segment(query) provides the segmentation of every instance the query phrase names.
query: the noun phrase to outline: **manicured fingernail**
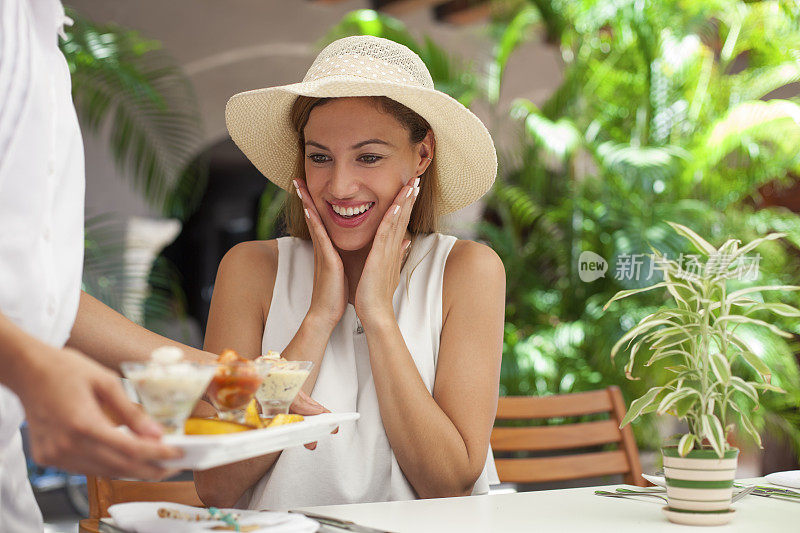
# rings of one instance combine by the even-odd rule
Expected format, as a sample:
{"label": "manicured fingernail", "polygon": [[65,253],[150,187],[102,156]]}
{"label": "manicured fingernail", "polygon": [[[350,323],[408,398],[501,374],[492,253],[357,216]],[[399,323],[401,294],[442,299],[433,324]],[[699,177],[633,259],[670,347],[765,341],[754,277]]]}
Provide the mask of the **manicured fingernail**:
{"label": "manicured fingernail", "polygon": [[397,215],[398,211],[399,213],[400,207],[401,206],[395,206],[395,208],[393,212],[393,215]]}
{"label": "manicured fingernail", "polygon": [[419,177],[415,180],[414,185],[414,187],[417,188],[419,187],[421,179]]}
{"label": "manicured fingernail", "polygon": [[306,218],[310,218],[310,216],[308,210],[304,208],[304,210]]}
{"label": "manicured fingernail", "polygon": [[299,189],[298,182],[296,180],[292,180],[292,182],[295,188],[298,189]]}
{"label": "manicured fingernail", "polygon": [[407,198],[412,194],[413,190],[412,188],[409,188],[405,197]]}
{"label": "manicured fingernail", "polygon": [[298,189],[296,189],[297,194],[300,199],[302,200],[302,196],[300,190]]}
{"label": "manicured fingernail", "polygon": [[414,190],[414,194],[415,198],[417,197],[420,191],[419,187],[415,187]]}

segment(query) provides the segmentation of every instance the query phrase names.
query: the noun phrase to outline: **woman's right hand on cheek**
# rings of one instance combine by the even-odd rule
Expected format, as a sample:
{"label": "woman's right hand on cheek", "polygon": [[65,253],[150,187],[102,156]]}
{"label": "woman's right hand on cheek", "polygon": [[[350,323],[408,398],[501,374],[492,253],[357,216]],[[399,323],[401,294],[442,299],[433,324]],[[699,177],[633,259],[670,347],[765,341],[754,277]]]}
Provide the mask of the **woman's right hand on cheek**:
{"label": "woman's right hand on cheek", "polygon": [[340,256],[333,245],[305,184],[301,179],[292,180],[296,191],[302,202],[307,225],[310,233],[314,251],[314,274],[312,296],[308,315],[319,321],[332,330],[343,316],[348,300],[348,286]]}

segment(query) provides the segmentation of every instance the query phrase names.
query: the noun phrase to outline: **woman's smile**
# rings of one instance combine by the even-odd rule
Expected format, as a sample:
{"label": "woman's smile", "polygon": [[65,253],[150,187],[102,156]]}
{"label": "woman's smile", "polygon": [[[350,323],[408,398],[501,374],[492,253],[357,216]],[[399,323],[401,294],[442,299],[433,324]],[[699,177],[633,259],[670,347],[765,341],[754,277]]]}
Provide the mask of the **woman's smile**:
{"label": "woman's smile", "polygon": [[368,202],[355,205],[336,204],[326,201],[330,217],[337,225],[347,228],[353,228],[360,225],[369,218],[372,213],[372,208],[376,202]]}

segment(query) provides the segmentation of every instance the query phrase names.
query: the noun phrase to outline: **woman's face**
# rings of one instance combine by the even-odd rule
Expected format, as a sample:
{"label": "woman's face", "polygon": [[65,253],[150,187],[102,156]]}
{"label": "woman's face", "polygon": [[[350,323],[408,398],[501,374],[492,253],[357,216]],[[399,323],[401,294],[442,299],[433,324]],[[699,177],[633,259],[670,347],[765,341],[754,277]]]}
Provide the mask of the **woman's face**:
{"label": "woman's face", "polygon": [[407,130],[392,116],[384,112],[370,98],[337,98],[316,107],[311,111],[304,131],[305,141],[305,169],[307,186],[317,210],[334,245],[341,250],[359,250],[371,244],[382,218],[400,190],[412,177],[421,174],[427,167],[431,133],[422,143],[412,144]]}

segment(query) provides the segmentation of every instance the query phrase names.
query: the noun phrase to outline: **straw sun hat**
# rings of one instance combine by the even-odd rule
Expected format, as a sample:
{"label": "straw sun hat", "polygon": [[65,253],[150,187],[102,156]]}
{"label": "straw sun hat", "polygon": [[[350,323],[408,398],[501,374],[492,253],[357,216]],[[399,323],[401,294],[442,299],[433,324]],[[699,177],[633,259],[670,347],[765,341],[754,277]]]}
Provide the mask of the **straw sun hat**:
{"label": "straw sun hat", "polygon": [[290,190],[298,154],[298,141],[290,120],[290,110],[297,96],[326,97],[385,96],[410,108],[426,119],[431,126],[436,140],[432,163],[438,172],[440,197],[438,216],[450,213],[473,203],[491,188],[497,174],[497,157],[491,136],[479,118],[453,98],[435,89],[432,79],[423,61],[407,47],[389,40],[370,36],[355,36],[337,40],[322,50],[300,83],[254,90],[236,94],[228,102],[226,108],[226,124],[232,139],[260,172],[281,188]]}

